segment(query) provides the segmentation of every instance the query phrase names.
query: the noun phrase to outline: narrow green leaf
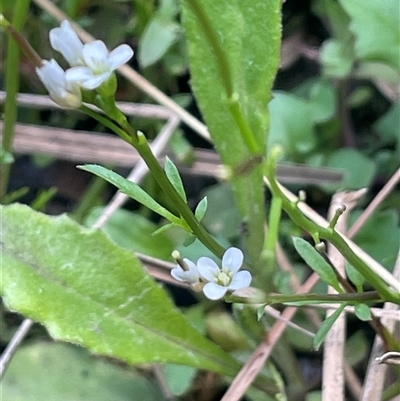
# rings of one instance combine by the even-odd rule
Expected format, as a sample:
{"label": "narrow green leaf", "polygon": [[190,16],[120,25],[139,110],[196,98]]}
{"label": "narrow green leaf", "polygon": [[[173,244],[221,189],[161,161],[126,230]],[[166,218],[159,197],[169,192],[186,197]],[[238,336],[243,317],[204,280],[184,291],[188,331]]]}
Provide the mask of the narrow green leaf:
{"label": "narrow green leaf", "polygon": [[92,352],[121,359],[131,364],[151,363],[176,363],[214,371],[229,375],[235,375],[239,367],[236,361],[192,327],[175,307],[164,291],[146,272],[139,261],[131,251],[121,248],[111,241],[99,230],[83,228],[65,215],[52,217],[36,212],[26,206],[16,204],[8,206],[0,206],[2,220],[0,241],[3,270],[0,279],[1,294],[8,308],[43,324],[55,339],[87,346]]}
{"label": "narrow green leaf", "polygon": [[362,292],[363,288],[363,283],[364,285],[365,280],[362,274],[350,264],[348,262],[346,265],[346,272],[347,276],[351,282],[356,286],[357,292]]}
{"label": "narrow green leaf", "polygon": [[[260,1],[244,0],[227,2],[211,0],[200,0],[199,3],[214,27],[225,51],[232,74],[232,79],[239,104],[262,152],[265,152],[269,120],[267,104],[271,97],[271,89],[279,63],[280,39],[281,35],[280,16],[281,0]],[[217,63],[208,40],[186,0],[182,0],[183,23],[187,34],[191,71],[191,79],[192,87],[216,147],[224,163],[235,171],[252,157],[247,150],[237,125],[234,120],[229,108],[229,104]],[[246,219],[249,232],[247,239],[250,261],[255,267],[260,266],[259,260],[263,244],[265,212],[262,168],[259,164],[246,174],[237,174],[232,177],[232,183],[237,204],[243,219]]]}
{"label": "narrow green leaf", "polygon": [[339,308],[332,313],[322,324],[320,328],[316,334],[314,338],[313,345],[314,350],[318,350],[325,339],[329,331],[332,327],[335,322],[342,312],[347,304],[348,303],[342,303]]}
{"label": "narrow green leaf", "polygon": [[293,243],[296,249],[299,254],[303,259],[321,278],[325,282],[329,285],[333,287],[337,292],[342,293],[343,291],[337,278],[332,268],[318,252],[312,245],[303,239],[299,237],[293,237]]}
{"label": "narrow green leaf", "polygon": [[263,304],[261,307],[257,308],[256,313],[257,311],[257,319],[259,322],[264,315],[265,313],[265,307],[269,304]]}
{"label": "narrow green leaf", "polygon": [[372,320],[372,317],[370,308],[368,305],[361,303],[357,303],[355,306],[355,313],[358,318],[363,321],[368,321]]}
{"label": "narrow green leaf", "polygon": [[174,187],[180,195],[185,202],[187,202],[187,199],[185,190],[182,181],[181,177],[177,168],[175,165],[168,156],[166,156],[165,161],[165,171],[168,178],[171,182]]}
{"label": "narrow green leaf", "polygon": [[207,197],[204,197],[199,203],[196,208],[195,213],[196,218],[201,222],[207,210],[208,202]]}
{"label": "narrow green leaf", "polygon": [[150,209],[177,225],[180,225],[180,219],[171,213],[157,202],[138,185],[128,180],[116,173],[104,167],[97,165],[85,165],[83,166],[77,166],[79,169],[90,172],[116,186],[119,190]]}

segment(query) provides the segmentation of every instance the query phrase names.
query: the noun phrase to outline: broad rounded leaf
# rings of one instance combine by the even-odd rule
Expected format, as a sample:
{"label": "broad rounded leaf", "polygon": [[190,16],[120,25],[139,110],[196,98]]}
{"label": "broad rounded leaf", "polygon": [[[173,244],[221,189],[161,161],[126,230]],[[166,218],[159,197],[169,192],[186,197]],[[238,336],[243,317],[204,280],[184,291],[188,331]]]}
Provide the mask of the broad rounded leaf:
{"label": "broad rounded leaf", "polygon": [[93,352],[122,359],[132,364],[151,362],[184,364],[233,376],[237,372],[238,364],[228,355],[194,329],[177,310],[161,288],[147,273],[131,251],[121,248],[111,241],[100,231],[81,227],[65,215],[51,217],[35,212],[26,205],[0,206],[2,220],[0,241],[2,262],[1,292],[7,307],[43,324],[55,339],[76,343],[87,347]]}
{"label": "broad rounded leaf", "polygon": [[1,393],[3,399],[13,401],[40,401],[44,400],[59,401],[107,401],[111,400],[126,401],[132,401],[132,393],[141,401],[160,401],[165,400],[160,390],[155,387],[149,380],[119,366],[114,365],[109,362],[94,357],[81,347],[74,347],[68,344],[41,342],[20,348],[12,360],[2,384]]}
{"label": "broad rounded leaf", "polygon": [[370,0],[366,1],[354,0],[340,0],[340,3],[351,18],[350,27],[356,38],[355,50],[358,56],[365,60],[378,61],[383,61],[388,63],[400,70],[400,33],[399,29],[400,19],[400,4],[398,0]]}

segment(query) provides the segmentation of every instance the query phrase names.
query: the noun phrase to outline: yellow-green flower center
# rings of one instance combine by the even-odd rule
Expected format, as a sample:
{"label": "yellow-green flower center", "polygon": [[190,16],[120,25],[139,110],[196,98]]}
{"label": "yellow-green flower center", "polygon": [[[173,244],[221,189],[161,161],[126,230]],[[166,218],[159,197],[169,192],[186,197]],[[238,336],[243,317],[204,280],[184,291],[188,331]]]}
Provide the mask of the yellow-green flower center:
{"label": "yellow-green flower center", "polygon": [[228,273],[221,271],[216,278],[216,283],[222,286],[228,287],[230,283],[231,283],[233,274],[231,273],[233,272],[228,272]]}

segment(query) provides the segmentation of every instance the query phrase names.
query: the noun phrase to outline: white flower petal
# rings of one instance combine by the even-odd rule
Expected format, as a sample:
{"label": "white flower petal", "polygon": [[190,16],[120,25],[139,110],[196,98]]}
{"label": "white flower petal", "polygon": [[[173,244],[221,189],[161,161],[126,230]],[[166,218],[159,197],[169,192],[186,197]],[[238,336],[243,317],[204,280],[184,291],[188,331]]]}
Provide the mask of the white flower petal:
{"label": "white flower petal", "polygon": [[177,265],[176,267],[171,270],[171,275],[177,280],[183,282],[187,282],[191,284],[193,286],[199,283],[199,274],[197,270],[197,266],[191,261],[187,259],[184,259],[184,261],[189,269],[190,270],[183,270],[181,266]]}
{"label": "white flower petal", "polygon": [[197,263],[197,268],[201,277],[208,281],[213,281],[220,272],[220,270],[218,266],[211,258],[207,257],[200,257]]}
{"label": "white flower petal", "polygon": [[90,90],[94,89],[98,87],[110,77],[111,73],[106,72],[98,75],[93,74],[93,71],[88,67],[74,67],[67,70],[66,75],[66,79],[71,82],[76,82],[82,87],[86,89]]}
{"label": "white flower petal", "polygon": [[82,53],[83,45],[77,34],[73,29],[68,21],[64,20],[60,27],[51,29],[49,33],[49,37],[52,48],[60,52],[69,64],[72,66],[82,65],[83,63]]}
{"label": "white flower petal", "polygon": [[179,266],[176,266],[176,267],[172,269],[170,273],[172,277],[181,282],[185,282],[186,280],[186,276],[184,275],[185,271]]}
{"label": "white flower petal", "polygon": [[130,46],[126,45],[127,44],[123,44],[112,50],[108,56],[108,64],[111,71],[113,71],[121,66],[130,60],[133,55],[133,51]]}
{"label": "white flower petal", "polygon": [[80,107],[82,103],[81,92],[78,85],[67,81],[65,72],[63,70],[53,58],[50,61],[42,60],[42,66],[36,70],[38,76],[48,91],[50,96],[59,106],[67,108],[76,108]]}
{"label": "white flower petal", "polygon": [[224,287],[212,282],[208,282],[203,288],[203,292],[206,297],[212,300],[217,300],[222,298],[226,293],[228,289],[227,287]]}
{"label": "white flower petal", "polygon": [[85,44],[82,51],[84,61],[85,61],[86,65],[94,71],[94,73],[98,73],[105,72],[108,68],[106,60],[108,55],[108,51],[103,41],[97,40],[92,42]]}
{"label": "white flower petal", "polygon": [[252,274],[248,271],[244,270],[244,271],[237,272],[234,276],[232,281],[228,287],[228,289],[234,291],[243,288],[247,287],[251,284],[252,278]]}
{"label": "white flower petal", "polygon": [[86,89],[91,90],[98,88],[101,84],[108,80],[111,74],[107,72],[104,73],[100,75],[93,75],[91,78],[81,82],[80,86]]}
{"label": "white flower petal", "polygon": [[226,272],[226,271],[230,271],[234,273],[235,273],[239,270],[243,263],[243,259],[244,257],[242,251],[239,249],[234,247],[230,247],[232,248],[227,249],[223,256],[222,261],[222,270]]}
{"label": "white flower petal", "polygon": [[92,78],[93,76],[92,70],[88,67],[82,66],[77,66],[79,67],[74,67],[67,70],[66,73],[66,79],[70,82],[79,82],[87,80]]}

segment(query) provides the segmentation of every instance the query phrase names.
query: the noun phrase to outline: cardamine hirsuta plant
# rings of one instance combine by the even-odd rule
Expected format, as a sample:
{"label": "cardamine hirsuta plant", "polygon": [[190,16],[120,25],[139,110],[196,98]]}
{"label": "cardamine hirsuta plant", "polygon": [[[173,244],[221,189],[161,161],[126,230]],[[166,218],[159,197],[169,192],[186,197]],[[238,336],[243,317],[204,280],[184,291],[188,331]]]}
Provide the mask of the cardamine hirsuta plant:
{"label": "cardamine hirsuta plant", "polygon": [[[200,201],[194,211],[189,207],[185,190],[178,169],[168,157],[162,166],[150,147],[145,134],[135,128],[117,105],[115,97],[117,86],[116,70],[131,60],[134,51],[124,43],[109,51],[104,41],[96,40],[84,44],[68,20],[50,30],[49,41],[56,54],[60,53],[68,65],[65,71],[54,58],[44,61],[12,24],[2,17],[0,23],[35,67],[37,75],[53,101],[62,108],[78,110],[96,120],[136,149],[174,210],[166,208],[139,186],[106,167],[86,164],[77,167],[104,179],[166,221],[161,231],[178,227],[186,233],[186,244],[198,239],[214,257],[203,256],[193,261],[177,251],[172,253],[175,267],[171,269],[172,277],[195,293],[212,301],[232,303],[240,325],[247,329],[244,314],[250,312],[262,320],[266,306],[275,304],[302,305],[331,302],[340,304],[339,311],[326,320],[315,337],[314,346],[318,349],[329,330],[346,306],[352,305],[360,319],[376,323],[369,307],[372,303],[388,302],[400,305],[400,292],[386,282],[356,253],[335,227],[345,209],[340,206],[327,226],[319,225],[308,219],[300,207],[301,199],[291,199],[277,180],[277,164],[283,148],[266,149],[269,117],[267,105],[271,97],[271,88],[278,67],[281,36],[280,1],[234,3],[221,12],[221,6],[208,1],[182,0],[183,23],[186,31],[192,78],[192,86],[213,141],[225,167],[226,179],[231,184],[239,211],[246,222],[246,232],[240,247],[223,245],[203,227],[202,220],[207,211],[207,197]],[[21,204],[1,206],[1,244],[2,260],[1,293],[7,307],[43,324],[55,339],[83,345],[95,353],[121,359],[133,365],[147,363],[170,363],[187,365],[235,377],[243,365],[243,361],[220,347],[195,329],[172,303],[168,295],[144,269],[140,260],[131,252],[118,246],[99,230],[85,228],[66,216],[49,217]],[[272,282],[281,216],[285,212],[294,223],[310,235],[314,244],[297,237],[293,239],[294,248],[324,282],[336,290],[336,294],[279,294]],[[326,257],[325,242],[334,245],[353,268],[358,281],[355,290]],[[262,371],[253,386],[275,398],[285,399],[285,391],[273,367],[273,375]],[[399,349],[399,343],[381,326],[373,324],[389,349]],[[264,181],[268,184],[272,197],[269,217],[265,214]]]}

